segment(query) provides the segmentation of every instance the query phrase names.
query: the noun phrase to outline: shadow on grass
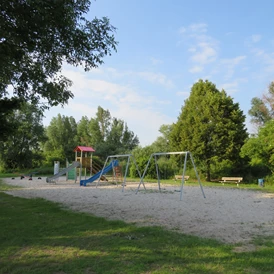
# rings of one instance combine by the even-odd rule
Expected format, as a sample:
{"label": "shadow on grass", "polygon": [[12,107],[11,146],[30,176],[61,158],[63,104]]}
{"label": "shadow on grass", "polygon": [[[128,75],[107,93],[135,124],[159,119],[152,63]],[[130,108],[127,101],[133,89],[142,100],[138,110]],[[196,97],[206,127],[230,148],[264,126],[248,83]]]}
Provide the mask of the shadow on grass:
{"label": "shadow on grass", "polygon": [[232,251],[233,246],[224,245],[216,241],[189,236],[167,231],[158,227],[136,227],[120,221],[109,221],[83,213],[77,213],[62,209],[58,204],[39,199],[30,199],[16,198],[0,192],[0,273],[54,273],[58,274],[71,273],[174,273],[273,273],[274,265],[274,250],[271,246],[252,253],[246,252],[237,254]]}

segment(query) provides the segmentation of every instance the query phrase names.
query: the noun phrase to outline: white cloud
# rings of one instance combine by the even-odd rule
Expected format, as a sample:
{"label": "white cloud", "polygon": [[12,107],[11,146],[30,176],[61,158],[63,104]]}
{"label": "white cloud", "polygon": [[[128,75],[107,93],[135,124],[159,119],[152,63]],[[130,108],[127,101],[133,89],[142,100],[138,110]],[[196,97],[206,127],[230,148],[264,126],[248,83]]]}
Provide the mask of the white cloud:
{"label": "white cloud", "polygon": [[251,41],[254,43],[256,43],[260,41],[261,39],[261,35],[255,34],[251,36]]}
{"label": "white cloud", "polygon": [[155,73],[146,71],[142,72],[139,72],[138,75],[144,79],[152,83],[156,83],[161,85],[167,88],[173,88],[174,86],[173,82],[167,78],[164,74],[159,73]]}
{"label": "white cloud", "polygon": [[161,125],[166,124],[171,124],[172,120],[168,117],[163,114],[152,109],[142,107],[140,108],[133,108],[129,105],[126,104],[119,108],[111,110],[112,116],[118,117],[128,122],[129,128],[139,137],[142,146],[148,145],[155,141],[158,135],[158,131]]}
{"label": "white cloud", "polygon": [[205,65],[212,62],[216,60],[217,54],[217,52],[213,45],[204,42],[198,44],[198,49],[196,53],[191,57],[191,60],[196,63],[203,65]]}
{"label": "white cloud", "polygon": [[197,51],[196,47],[192,47],[188,49],[188,51],[193,53]]}
{"label": "white cloud", "polygon": [[207,24],[203,23],[198,23],[196,24],[192,24],[187,28],[192,32],[196,32],[203,33],[207,32]]}
{"label": "white cloud", "polygon": [[246,56],[236,56],[238,57],[227,59],[229,58],[225,59],[223,59],[222,58],[221,63],[226,64],[230,66],[235,66],[237,65],[242,61],[246,59]]}
{"label": "white cloud", "polygon": [[151,61],[153,65],[158,65],[163,63],[163,61],[159,59],[152,57],[151,56],[150,61]]}
{"label": "white cloud", "polygon": [[138,81],[142,78],[155,84],[160,84],[167,87],[172,87],[173,84],[164,74],[144,72],[121,72],[111,68],[105,69],[103,75],[106,79],[96,79],[102,77],[102,75],[89,73],[83,73],[78,70],[66,68],[62,73],[73,81],[73,85],[71,89],[74,95],[73,99],[69,100],[69,104],[63,108],[59,107],[53,108],[44,114],[47,116],[44,120],[44,124],[48,125],[53,117],[56,117],[58,113],[67,116],[73,116],[77,122],[84,116],[90,118],[95,116],[98,105],[109,110],[112,116],[124,120],[132,131],[139,137],[141,146],[147,145],[156,140],[158,134],[158,130],[162,124],[172,123],[171,118],[161,113],[163,108],[171,104],[171,100],[164,100],[156,94],[153,96],[148,96],[148,92],[129,84],[123,84],[118,81],[119,79],[109,80],[111,75],[128,75]]}
{"label": "white cloud", "polygon": [[198,73],[203,71],[203,66],[194,66],[190,68],[189,71],[191,73]]}
{"label": "white cloud", "polygon": [[220,89],[224,89],[229,95],[231,95],[237,92],[238,90],[238,83],[237,81],[233,81],[235,82],[225,83],[220,86]]}
{"label": "white cloud", "polygon": [[192,64],[189,70],[190,73],[195,73],[202,72],[205,66],[215,61],[218,56],[219,42],[215,39],[208,35],[208,25],[204,23],[200,23],[196,24],[192,24],[186,27],[182,27],[179,31],[183,39],[187,40],[188,45],[188,51],[190,54],[190,60]]}
{"label": "white cloud", "polygon": [[269,78],[273,79],[274,67],[274,52],[267,52],[266,50],[258,48],[252,48],[251,51],[255,56],[256,60],[256,65],[262,67],[261,71],[261,75],[260,73],[256,74],[256,77],[264,77],[266,76],[265,74],[267,73],[267,78]]}
{"label": "white cloud", "polygon": [[254,48],[250,51],[253,53],[257,56],[260,57],[258,56],[263,56],[265,53],[265,51],[261,49],[255,48]]}
{"label": "white cloud", "polygon": [[234,58],[221,59],[220,63],[223,68],[224,74],[224,78],[227,80],[233,77],[233,74],[234,76],[236,66],[238,66],[242,61],[246,59],[246,56],[238,56]]}

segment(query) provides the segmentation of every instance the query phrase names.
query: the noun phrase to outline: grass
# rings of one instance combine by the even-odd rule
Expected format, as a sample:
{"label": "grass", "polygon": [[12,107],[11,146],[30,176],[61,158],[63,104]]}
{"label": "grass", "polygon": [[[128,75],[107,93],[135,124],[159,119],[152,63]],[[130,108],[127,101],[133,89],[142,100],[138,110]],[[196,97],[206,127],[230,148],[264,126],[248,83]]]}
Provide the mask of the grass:
{"label": "grass", "polygon": [[0,191],[5,191],[13,189],[18,189],[22,187],[18,186],[14,186],[6,184],[0,179]]}
{"label": "grass", "polygon": [[[61,205],[41,199],[26,199],[10,196],[0,191],[0,274],[31,273],[39,274],[46,273],[62,274],[75,273],[102,273],[106,274],[119,273],[233,273],[273,273],[274,267],[274,255],[273,238],[259,238],[254,241],[255,249],[238,253],[234,251],[237,246],[233,245],[225,245],[217,241],[190,236],[168,231],[158,227],[138,227],[119,221],[110,221],[83,213],[78,213],[65,209]],[[2,182],[0,189],[1,191],[9,189]]]}

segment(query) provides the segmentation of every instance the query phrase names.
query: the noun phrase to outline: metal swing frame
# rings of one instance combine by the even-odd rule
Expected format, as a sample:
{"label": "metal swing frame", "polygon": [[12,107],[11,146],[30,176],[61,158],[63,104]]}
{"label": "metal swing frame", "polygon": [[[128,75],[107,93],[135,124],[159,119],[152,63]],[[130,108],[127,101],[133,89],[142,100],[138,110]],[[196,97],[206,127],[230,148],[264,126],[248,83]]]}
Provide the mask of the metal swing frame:
{"label": "metal swing frame", "polygon": [[182,151],[180,152],[165,152],[155,153],[151,154],[144,171],[139,184],[136,190],[136,194],[139,192],[140,186],[142,183],[144,187],[145,186],[143,181],[148,169],[150,163],[153,157],[155,161],[155,163],[157,176],[158,186],[159,191],[161,192],[160,178],[159,174],[159,170],[157,162],[157,156],[168,155],[185,155],[183,171],[182,176],[182,178],[180,190],[180,200],[182,200],[183,191],[183,187],[185,182],[184,176],[185,178],[186,167],[188,155],[191,161],[195,171],[195,173],[201,189],[203,197],[206,198],[200,179],[199,175],[196,168],[192,155],[189,151]]}
{"label": "metal swing frame", "polygon": [[[122,155],[112,155],[108,156],[104,164],[103,168],[96,184],[96,188],[98,186],[102,175],[103,175],[103,171],[105,168],[108,162],[108,161],[112,159],[123,158],[127,158],[127,162],[126,169],[122,185],[122,192],[124,192],[124,188],[126,184],[126,180],[130,161],[131,158],[133,162],[138,173],[139,177],[140,178],[141,178],[141,174],[138,167],[137,163],[133,155],[131,154],[124,154]],[[115,172],[113,161],[112,162],[113,167],[112,167],[116,183],[117,186],[117,178]],[[144,189],[146,189],[144,183],[143,184]],[[139,184],[138,189],[140,186]]]}

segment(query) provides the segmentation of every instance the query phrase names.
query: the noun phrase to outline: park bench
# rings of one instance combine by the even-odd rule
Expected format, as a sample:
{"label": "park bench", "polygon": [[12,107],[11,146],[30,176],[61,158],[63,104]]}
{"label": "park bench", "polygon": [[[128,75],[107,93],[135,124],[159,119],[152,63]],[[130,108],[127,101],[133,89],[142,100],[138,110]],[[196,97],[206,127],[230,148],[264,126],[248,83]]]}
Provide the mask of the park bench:
{"label": "park bench", "polygon": [[[180,175],[175,175],[175,180],[182,180],[182,177],[184,176]],[[188,180],[190,176],[186,176],[185,174],[184,179],[186,182]]]}
{"label": "park bench", "polygon": [[220,182],[224,185],[226,183],[236,183],[237,185],[238,187],[239,185],[243,180],[243,178],[241,177],[222,177]]}

